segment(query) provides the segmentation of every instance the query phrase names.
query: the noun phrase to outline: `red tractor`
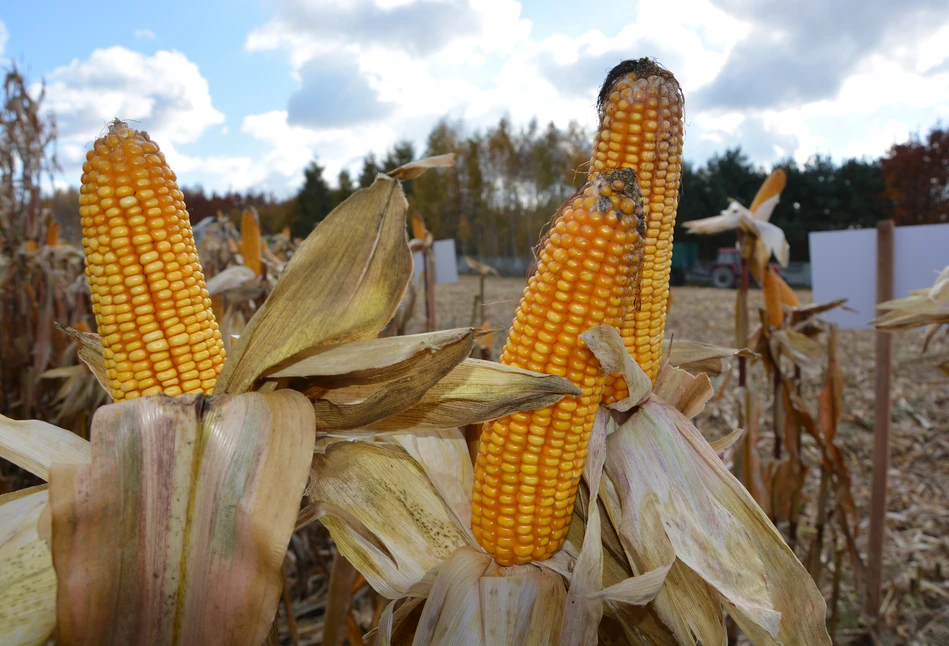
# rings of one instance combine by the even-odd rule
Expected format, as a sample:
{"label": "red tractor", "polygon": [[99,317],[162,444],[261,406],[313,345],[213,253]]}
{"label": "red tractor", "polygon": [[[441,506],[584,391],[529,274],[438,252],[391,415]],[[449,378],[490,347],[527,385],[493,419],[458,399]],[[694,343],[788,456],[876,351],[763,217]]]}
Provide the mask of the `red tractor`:
{"label": "red tractor", "polygon": [[[709,277],[710,285],[713,287],[723,289],[730,289],[736,286],[740,277],[741,268],[741,260],[740,251],[736,248],[719,248],[716,260],[711,266]],[[780,266],[772,262],[771,266],[776,272],[780,274]],[[749,279],[754,282],[753,278]]]}

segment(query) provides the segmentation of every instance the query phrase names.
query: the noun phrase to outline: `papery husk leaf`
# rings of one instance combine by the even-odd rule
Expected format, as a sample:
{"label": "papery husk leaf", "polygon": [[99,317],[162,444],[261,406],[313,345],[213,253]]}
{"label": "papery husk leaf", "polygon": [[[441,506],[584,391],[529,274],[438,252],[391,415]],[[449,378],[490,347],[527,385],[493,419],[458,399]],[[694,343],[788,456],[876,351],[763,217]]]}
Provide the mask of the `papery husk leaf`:
{"label": "papery husk leaf", "polygon": [[[756,626],[781,643],[830,644],[824,622],[826,606],[818,589],[779,533],[740,483],[730,474],[713,449],[688,420],[672,406],[654,397],[608,439],[606,475],[616,488],[610,504],[619,505],[622,521],[617,525],[625,545],[641,563],[674,553],[686,568],[682,571],[694,574],[732,606],[732,614],[741,626]],[[667,593],[676,594],[675,565],[656,603]],[[689,597],[680,597],[680,609]],[[684,618],[691,623],[695,616]]]}
{"label": "papery husk leaf", "polygon": [[417,178],[429,169],[452,167],[455,163],[455,153],[448,153],[410,162],[387,173],[388,177],[397,180],[405,181]]}
{"label": "papery husk leaf", "polygon": [[209,296],[215,296],[240,287],[249,282],[255,281],[257,276],[253,269],[243,265],[232,265],[207,280],[206,286]]}
{"label": "papery husk leaf", "polygon": [[513,644],[528,646],[543,646],[562,643],[561,619],[566,601],[566,590],[561,576],[543,568],[524,568],[522,573],[481,577],[480,584],[482,627],[485,646],[506,646]]}
{"label": "papery husk leaf", "polygon": [[668,366],[663,367],[657,377],[653,392],[664,400],[676,407],[686,417],[690,419],[698,415],[704,408],[706,403],[715,394],[707,375],[703,373],[695,376],[683,370]]}
{"label": "papery husk leaf", "polygon": [[47,486],[43,485],[0,496],[0,643],[11,646],[38,646],[46,643],[54,629],[56,620],[56,576],[48,544],[39,534],[38,527],[40,516],[48,502]]}
{"label": "papery husk leaf", "polygon": [[318,429],[323,432],[365,428],[372,428],[374,423],[397,415],[418,404],[431,388],[468,357],[474,344],[473,330],[434,351],[424,352],[416,365],[407,370],[396,367],[392,372],[399,375],[375,389],[366,397],[361,396],[362,388],[357,388],[357,400],[347,403],[338,399],[347,394],[340,391],[330,391],[313,402]]}
{"label": "papery husk leaf", "polygon": [[411,279],[413,263],[405,232],[407,203],[399,182],[380,174],[370,187],[356,192],[331,212],[296,250],[264,305],[253,316],[232,348],[215,387],[216,392],[242,392],[251,388],[258,377],[272,367],[314,347],[375,338],[393,315]]}
{"label": "papery husk leaf", "polygon": [[625,412],[644,401],[652,389],[652,382],[626,349],[622,338],[615,327],[608,325],[600,325],[589,329],[580,336],[599,362],[602,370],[607,374],[622,374],[625,378],[629,393],[627,397],[607,406],[614,410]]}
{"label": "papery husk leaf", "polygon": [[511,366],[474,359],[466,359],[428,390],[417,404],[403,412],[367,425],[367,429],[382,432],[413,430],[417,431],[453,428],[490,421],[517,412],[542,408],[555,404],[566,395],[580,396],[581,391],[569,381],[559,376],[535,373]]}
{"label": "papery husk leaf", "polygon": [[444,560],[456,549],[466,544],[465,533],[457,527],[455,518],[418,464],[409,455],[362,443],[339,443],[329,446],[324,454],[313,455],[310,486],[308,493],[311,503],[330,502],[354,517],[386,547],[383,552],[337,517],[325,516],[320,520],[329,530],[339,550],[363,575],[375,590],[388,598],[400,598],[430,570]]}
{"label": "papery husk leaf", "polygon": [[428,431],[420,433],[392,434],[391,440],[397,443],[421,466],[431,483],[456,519],[456,526],[465,532],[467,542],[472,545],[478,544],[470,528],[471,520],[471,499],[473,484],[473,468],[464,434],[458,429],[447,429],[439,431]]}
{"label": "papery husk leaf", "polygon": [[303,396],[291,390],[274,393],[208,397],[197,395],[147,397],[99,408],[92,422],[92,465],[55,465],[51,471],[52,549],[59,587],[57,602],[58,638],[60,643],[129,644],[186,643],[259,645],[269,631],[283,586],[282,565],[305,484],[315,435],[312,407]]}
{"label": "papery husk leaf", "polygon": [[[587,511],[583,543],[572,572],[562,623],[561,633],[564,646],[590,646],[596,644],[599,623],[603,613],[603,603],[593,596],[603,588],[603,552],[601,540],[601,525],[598,504],[598,495],[605,457],[607,428],[610,418],[607,409],[599,409],[596,414],[590,437],[583,473],[590,494],[587,503]],[[595,334],[585,338],[597,339]]]}
{"label": "papery husk leaf", "polygon": [[380,338],[335,345],[318,347],[268,371],[264,377],[268,379],[306,378],[309,386],[317,385],[327,388],[337,388],[355,384],[379,383],[411,375],[427,369],[425,363],[431,356],[455,344],[464,344],[467,339],[474,339],[475,331],[471,328],[461,328],[428,333]]}
{"label": "papery husk leaf", "polygon": [[0,414],[0,457],[11,462],[48,482],[50,469],[54,463],[87,464],[91,461],[91,450],[89,442],[69,431],[39,420],[13,420]]}
{"label": "papery husk leaf", "polygon": [[78,356],[90,369],[103,389],[109,396],[111,402],[111,391],[103,354],[103,347],[99,335],[79,331],[62,324],[56,324],[57,329],[76,339],[79,343]]}
{"label": "papery husk leaf", "polygon": [[448,557],[440,568],[433,587],[427,598],[416,629],[413,646],[428,646],[449,643],[461,646],[483,646],[480,581],[483,575],[494,567],[492,556],[471,547],[461,547]]}
{"label": "papery husk leaf", "polygon": [[690,372],[704,372],[714,376],[720,374],[723,370],[723,359],[742,357],[754,359],[760,356],[746,348],[736,349],[693,341],[674,339],[665,339],[663,346],[662,361],[672,366],[681,368]]}

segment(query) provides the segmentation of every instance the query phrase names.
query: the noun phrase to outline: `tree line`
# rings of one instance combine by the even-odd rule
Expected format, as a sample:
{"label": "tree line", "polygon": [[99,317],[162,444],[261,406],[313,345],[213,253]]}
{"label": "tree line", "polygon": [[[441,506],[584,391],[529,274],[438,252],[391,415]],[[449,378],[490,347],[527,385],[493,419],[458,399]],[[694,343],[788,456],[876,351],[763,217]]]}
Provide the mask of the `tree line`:
{"label": "tree line", "polygon": [[[207,193],[199,187],[183,190],[193,223],[222,212],[236,220],[247,205],[257,208],[265,234],[289,227],[295,237],[305,237],[329,212],[359,188],[370,186],[377,173],[390,170],[417,158],[452,152],[456,155],[455,167],[428,173],[404,185],[411,211],[419,213],[436,239],[455,238],[459,252],[466,255],[531,257],[532,249],[562,201],[586,181],[593,134],[573,122],[561,129],[552,123],[543,128],[535,120],[517,129],[507,117],[483,131],[467,132],[462,123],[443,120],[432,128],[421,151],[409,141],[398,142],[382,158],[368,152],[356,177],[343,169],[332,186],[317,158],[305,168],[303,185],[295,196],[282,200],[264,193]],[[789,181],[771,220],[786,232],[793,260],[808,260],[807,233],[815,231],[873,227],[881,219],[893,217],[899,225],[949,222],[949,130],[936,125],[928,135],[893,146],[881,159],[850,159],[837,164],[828,156],[814,156],[802,165],[790,159],[775,165],[786,169]],[[690,236],[680,227],[683,222],[718,214],[732,197],[747,206],[770,170],[753,164],[739,146],[716,155],[702,164],[684,163],[675,241],[697,243],[702,259],[714,258],[717,248],[735,244],[732,232],[712,237]],[[47,201],[67,238],[73,238],[71,222],[78,206],[78,191],[59,191]]]}

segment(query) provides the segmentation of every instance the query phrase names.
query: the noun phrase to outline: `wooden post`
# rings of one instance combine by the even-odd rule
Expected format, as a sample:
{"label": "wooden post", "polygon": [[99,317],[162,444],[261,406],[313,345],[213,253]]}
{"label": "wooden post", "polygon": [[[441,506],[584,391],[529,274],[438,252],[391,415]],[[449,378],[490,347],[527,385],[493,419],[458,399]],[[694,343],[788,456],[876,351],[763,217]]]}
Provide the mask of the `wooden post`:
{"label": "wooden post", "polygon": [[[875,411],[873,462],[868,555],[866,611],[871,618],[878,619],[882,596],[883,570],[883,554],[885,541],[887,498],[887,480],[890,454],[889,445],[891,418],[891,395],[893,352],[893,339],[890,333],[876,331]],[[877,224],[877,303],[894,298],[894,224],[892,220],[884,220]]]}
{"label": "wooden post", "polygon": [[437,330],[435,302],[435,268],[433,247],[429,244],[426,244],[423,254],[424,262],[424,283],[426,298],[426,332],[433,332]]}

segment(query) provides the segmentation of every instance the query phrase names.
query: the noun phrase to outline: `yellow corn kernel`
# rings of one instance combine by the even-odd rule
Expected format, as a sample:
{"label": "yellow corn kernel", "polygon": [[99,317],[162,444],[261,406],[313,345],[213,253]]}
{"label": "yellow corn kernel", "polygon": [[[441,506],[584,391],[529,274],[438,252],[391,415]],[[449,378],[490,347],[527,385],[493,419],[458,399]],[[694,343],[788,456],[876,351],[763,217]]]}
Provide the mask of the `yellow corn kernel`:
{"label": "yellow corn kernel", "polygon": [[[173,396],[202,385],[193,369],[198,343],[208,352],[214,378],[220,373],[225,355],[194,243],[189,217],[175,178],[158,147],[145,132],[139,132],[116,120],[86,155],[79,198],[86,269],[98,331],[103,341],[105,365],[115,401],[165,392]],[[190,337],[180,326],[197,325]],[[209,378],[204,392],[210,393],[214,382]]]}
{"label": "yellow corn kernel", "polygon": [[580,397],[567,397],[549,408],[514,414],[485,425],[475,466],[472,529],[480,544],[503,566],[548,558],[563,545],[572,515],[576,493],[585,460],[589,437],[606,380],[597,361],[578,335],[599,324],[620,325],[623,309],[637,280],[642,250],[642,206],[633,170],[611,170],[592,180],[562,205],[541,248],[537,267],[527,284],[499,362],[538,372],[565,376],[584,391]]}
{"label": "yellow corn kernel", "polygon": [[260,276],[262,273],[262,260],[260,227],[256,210],[251,207],[243,212],[241,224],[241,242],[240,251],[244,265],[254,271],[255,275]]}
{"label": "yellow corn kernel", "polygon": [[[590,173],[591,177],[613,168],[631,168],[636,171],[643,202],[645,225],[643,260],[639,288],[631,300],[638,306],[627,308],[620,330],[627,349],[650,378],[655,380],[660,367],[669,285],[674,228],[680,185],[684,128],[684,99],[678,83],[673,75],[648,59],[622,62],[610,72],[599,97],[600,124],[595,141]],[[626,397],[629,392],[622,376],[610,375],[603,403],[610,403]]]}

